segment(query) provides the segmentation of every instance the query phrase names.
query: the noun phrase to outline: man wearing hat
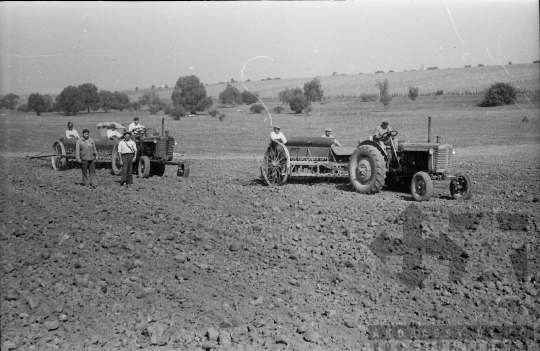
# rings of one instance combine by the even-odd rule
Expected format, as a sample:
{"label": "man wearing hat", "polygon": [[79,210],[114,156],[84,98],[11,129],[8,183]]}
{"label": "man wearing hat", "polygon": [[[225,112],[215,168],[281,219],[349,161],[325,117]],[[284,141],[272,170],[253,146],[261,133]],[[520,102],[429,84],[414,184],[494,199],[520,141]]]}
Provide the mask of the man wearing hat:
{"label": "man wearing hat", "polygon": [[333,131],[329,128],[326,128],[325,130],[325,134],[321,136],[327,138],[332,138],[334,139],[333,144],[339,147],[343,147],[342,146],[335,138],[331,133]]}
{"label": "man wearing hat", "polygon": [[[95,168],[95,163],[97,156],[97,150],[93,139],[89,138],[89,130],[87,129],[82,130],[83,138],[76,141],[76,161],[81,163],[82,177],[82,182],[85,186],[89,184],[91,188],[96,188],[95,181],[95,177],[96,173]],[[90,177],[87,177],[89,173]]]}
{"label": "man wearing hat", "polygon": [[381,125],[376,128],[374,138],[373,136],[374,141],[378,142],[381,147],[384,150],[386,148],[385,143],[388,139],[386,140],[382,140],[382,134],[383,136],[386,132],[390,132],[393,130],[392,129],[389,125],[389,121],[386,119],[384,119],[381,124]]}
{"label": "man wearing hat", "polygon": [[138,134],[146,128],[143,125],[139,124],[139,117],[134,117],[134,121],[128,126],[128,130],[133,133],[136,134]]}
{"label": "man wearing hat", "polygon": [[271,141],[278,142],[282,142],[280,143],[285,144],[287,141],[284,135],[280,130],[280,127],[277,125],[275,125],[270,135]]}
{"label": "man wearing hat", "polygon": [[107,138],[113,140],[117,139],[122,137],[122,136],[116,129],[116,125],[117,124],[113,123],[108,127],[110,128],[107,132]]}
{"label": "man wearing hat", "polygon": [[120,186],[125,185],[127,189],[133,182],[133,163],[136,158],[137,150],[136,143],[131,139],[132,133],[129,131],[125,131],[123,135],[125,138],[118,143],[118,152],[120,155],[120,163],[122,166]]}

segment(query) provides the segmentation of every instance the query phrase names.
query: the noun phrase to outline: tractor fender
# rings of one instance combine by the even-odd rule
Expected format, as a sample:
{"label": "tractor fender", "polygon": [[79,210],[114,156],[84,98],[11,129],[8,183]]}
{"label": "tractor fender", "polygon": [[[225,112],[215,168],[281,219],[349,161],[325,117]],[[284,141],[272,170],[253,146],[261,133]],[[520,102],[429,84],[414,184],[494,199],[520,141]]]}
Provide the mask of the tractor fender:
{"label": "tractor fender", "polygon": [[383,154],[383,157],[386,157],[387,155],[386,151],[376,142],[371,140],[365,140],[358,144],[358,146],[368,145],[376,147],[381,153],[382,156]]}

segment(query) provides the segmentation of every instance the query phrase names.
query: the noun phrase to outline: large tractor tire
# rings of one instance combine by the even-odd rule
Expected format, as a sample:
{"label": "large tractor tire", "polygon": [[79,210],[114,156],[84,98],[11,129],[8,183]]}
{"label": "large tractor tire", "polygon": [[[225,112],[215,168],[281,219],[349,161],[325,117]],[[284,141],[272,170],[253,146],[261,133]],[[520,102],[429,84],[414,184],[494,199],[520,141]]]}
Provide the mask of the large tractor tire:
{"label": "large tractor tire", "polygon": [[146,156],[142,156],[139,161],[138,164],[138,174],[140,178],[147,178],[150,176],[151,164],[150,159]]}
{"label": "large tractor tire", "polygon": [[466,174],[457,174],[455,179],[451,181],[450,186],[450,192],[452,197],[457,200],[467,200],[471,198],[473,194],[473,183],[471,178]]}
{"label": "large tractor tire", "polygon": [[121,155],[118,151],[118,147],[119,143],[118,141],[114,146],[112,151],[111,164],[111,170],[113,174],[117,176],[121,175],[122,170],[122,166],[120,163],[121,159]]}
{"label": "large tractor tire", "polygon": [[378,193],[385,183],[385,177],[386,175],[384,157],[376,147],[369,145],[362,145],[356,149],[350,158],[348,169],[351,184],[357,192],[364,194],[369,194]]}
{"label": "large tractor tire", "polygon": [[427,173],[423,172],[417,172],[413,177],[411,181],[410,187],[411,193],[413,197],[416,201],[428,201],[433,194],[433,183],[431,179]]}

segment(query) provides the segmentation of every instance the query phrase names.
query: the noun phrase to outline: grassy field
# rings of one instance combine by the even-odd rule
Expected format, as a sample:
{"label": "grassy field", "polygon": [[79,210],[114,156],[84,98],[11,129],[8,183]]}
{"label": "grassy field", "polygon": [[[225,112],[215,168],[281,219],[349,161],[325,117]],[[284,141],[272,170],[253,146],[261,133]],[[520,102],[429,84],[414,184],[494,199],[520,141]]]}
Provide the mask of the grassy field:
{"label": "grassy field", "polygon": [[[415,103],[406,98],[396,97],[386,113],[381,103],[361,102],[357,99],[332,99],[326,104],[315,104],[309,116],[289,113],[272,114],[272,121],[279,124],[286,136],[321,136],[326,127],[330,127],[344,146],[355,146],[358,139],[367,139],[383,118],[388,118],[392,127],[399,132],[398,140],[427,141],[427,118],[432,117],[432,136],[441,135],[444,142],[452,143],[457,149],[462,148],[530,144],[540,144],[539,94],[526,98],[520,94],[517,105],[491,108],[476,107],[483,97],[478,95],[421,96]],[[226,114],[225,120],[221,121],[206,114],[175,121],[163,114],[151,115],[147,112],[102,112],[82,113],[76,116],[67,116],[49,113],[39,117],[34,114],[1,110],[1,151],[6,152],[38,152],[50,150],[54,141],[64,136],[67,122],[72,121],[79,133],[85,128],[90,128],[92,138],[99,138],[96,125],[101,122],[116,122],[128,125],[135,116],[139,116],[143,125],[161,130],[161,118],[165,118],[166,129],[178,140],[177,152],[190,156],[261,156],[265,151],[271,130],[269,114],[253,114],[236,111],[247,107],[242,105],[235,108],[224,108],[218,109]],[[274,100],[265,103],[270,110],[280,102]],[[529,123],[521,122],[526,115]]]}
{"label": "grassy field", "polygon": [[[508,82],[528,91],[537,91],[540,87],[540,64],[530,64],[518,64],[503,66],[493,66],[462,68],[456,68],[375,74],[364,74],[340,76],[319,77],[326,96],[335,97],[355,97],[364,93],[378,93],[375,83],[378,79],[382,80],[389,79],[391,93],[407,94],[409,85],[418,87],[421,94],[431,95],[441,89],[446,93],[459,93],[463,94],[467,91],[483,91],[496,82]],[[258,92],[262,98],[277,98],[278,92],[286,88],[302,87],[310,78],[296,78],[265,81],[256,81],[244,83],[249,90]],[[214,97],[216,103],[220,92],[225,89],[226,84],[215,84],[206,86],[207,94]],[[173,88],[156,90],[162,99],[170,100]],[[132,102],[136,101],[146,90],[127,92]],[[241,91],[246,90],[241,82],[231,84]]]}

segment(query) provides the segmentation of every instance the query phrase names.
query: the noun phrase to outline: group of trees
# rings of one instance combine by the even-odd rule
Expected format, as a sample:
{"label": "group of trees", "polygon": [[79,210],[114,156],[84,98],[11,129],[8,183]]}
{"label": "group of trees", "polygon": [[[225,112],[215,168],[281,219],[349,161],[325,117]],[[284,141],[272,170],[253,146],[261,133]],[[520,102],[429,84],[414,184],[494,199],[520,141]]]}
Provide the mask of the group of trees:
{"label": "group of trees", "polygon": [[91,110],[96,111],[101,108],[106,112],[112,109],[121,110],[126,109],[131,107],[130,99],[126,93],[117,91],[112,92],[105,90],[99,90],[93,83],[84,83],[77,87],[73,86],[66,87],[56,98],[56,111],[63,111],[66,115],[75,114],[81,111],[86,110],[89,114]]}
{"label": "group of trees", "polygon": [[289,105],[290,109],[297,113],[302,113],[303,110],[310,108],[312,102],[321,102],[324,95],[324,91],[318,78],[314,78],[313,80],[304,84],[304,88],[302,89],[298,87],[290,89],[291,88],[286,88],[278,93],[279,101],[284,105]]}
{"label": "group of trees", "polygon": [[222,104],[226,105],[235,106],[238,104],[243,103],[248,104],[252,104],[258,101],[259,95],[256,91],[253,93],[245,89],[241,94],[238,89],[230,84],[227,84],[226,89],[219,94],[219,100]]}
{"label": "group of trees", "polygon": [[19,103],[19,96],[16,95],[12,93],[9,93],[4,96],[0,96],[0,108],[7,108],[5,109],[15,110],[16,108]]}

